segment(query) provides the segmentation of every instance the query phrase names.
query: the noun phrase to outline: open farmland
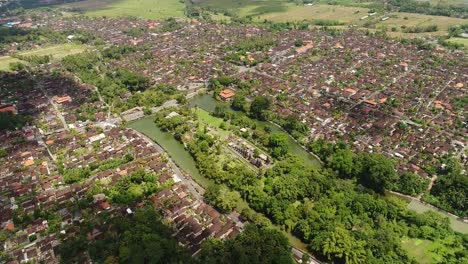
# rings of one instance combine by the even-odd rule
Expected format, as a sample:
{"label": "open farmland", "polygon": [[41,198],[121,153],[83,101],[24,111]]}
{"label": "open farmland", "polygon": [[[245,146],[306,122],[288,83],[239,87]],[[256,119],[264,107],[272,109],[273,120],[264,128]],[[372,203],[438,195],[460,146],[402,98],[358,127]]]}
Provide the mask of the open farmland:
{"label": "open farmland", "polygon": [[227,11],[232,13],[236,13],[242,16],[251,15],[257,15],[266,13],[277,12],[284,12],[288,10],[288,6],[287,1],[283,0],[275,0],[271,1],[265,0],[254,1],[248,0],[202,0],[200,1],[194,1],[199,5],[203,7],[208,7],[213,10],[222,11]]}
{"label": "open farmland", "polygon": [[395,27],[398,32],[401,32],[405,27],[408,28],[414,27],[423,26],[437,25],[438,29],[436,32],[428,32],[431,33],[445,33],[450,26],[460,25],[468,23],[468,20],[464,19],[449,17],[418,14],[408,13],[391,13],[385,16],[390,18],[385,21],[380,21],[376,23],[376,27],[380,28],[384,27],[390,30]]}
{"label": "open farmland", "polygon": [[[218,1],[212,0],[202,0],[195,3],[202,7],[207,7],[211,10],[217,12],[218,17],[222,12],[231,15],[235,14],[241,17],[250,17],[256,22],[262,22],[266,20],[274,22],[313,21],[317,21],[341,24],[334,27],[340,29],[351,25],[355,25],[359,28],[373,30],[386,30],[391,37],[401,37],[414,38],[430,36],[439,36],[446,35],[449,27],[468,23],[468,19],[440,16],[398,12],[385,13],[381,10],[377,10],[374,16],[370,15],[371,11],[372,3],[358,3],[352,0],[341,0],[336,2],[336,5],[330,5],[323,1],[313,5],[298,5],[292,2],[276,0],[277,1],[260,1],[242,0],[230,1],[222,0]],[[426,27],[436,25],[438,30],[432,32],[407,33],[407,28]],[[461,4],[456,0],[448,0],[446,4]],[[216,16],[215,20],[220,20]]]}
{"label": "open farmland", "polygon": [[[26,51],[18,53],[19,55],[26,56],[39,56],[52,55],[52,61],[60,59],[68,55],[76,54],[84,51],[85,47],[77,44],[69,43],[70,44],[65,44],[50,46],[42,48]],[[21,60],[14,58],[10,56],[4,56],[0,58],[0,70],[8,71],[10,63],[17,62],[21,62]]]}
{"label": "open farmland", "polygon": [[277,22],[295,21],[310,20],[338,20],[338,21],[350,24],[356,23],[360,18],[368,13],[369,9],[365,8],[329,5],[298,6],[291,5],[286,12],[278,12],[266,14],[259,17],[259,20],[263,20],[265,19]]}
{"label": "open farmland", "polygon": [[104,16],[109,17],[132,16],[145,18],[148,19],[162,19],[170,17],[184,17],[184,4],[177,0],[106,0],[104,1],[92,0],[85,1],[62,5],[61,7],[90,16],[96,17],[100,17]]}

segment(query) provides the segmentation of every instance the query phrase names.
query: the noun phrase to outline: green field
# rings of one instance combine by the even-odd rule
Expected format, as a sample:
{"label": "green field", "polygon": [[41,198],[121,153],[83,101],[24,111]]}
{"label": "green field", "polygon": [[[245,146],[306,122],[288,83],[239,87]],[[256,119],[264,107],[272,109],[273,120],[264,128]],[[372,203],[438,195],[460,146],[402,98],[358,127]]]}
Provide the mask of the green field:
{"label": "green field", "polygon": [[[52,55],[52,61],[56,61],[68,55],[75,54],[85,51],[85,46],[73,43],[66,43],[68,44],[63,44],[50,46],[21,52],[17,54],[24,56],[33,56],[31,55],[39,56]],[[9,56],[0,57],[0,70],[8,71],[10,63],[15,62],[20,62],[22,61],[17,59]]]}
{"label": "green field", "polygon": [[423,264],[435,263],[439,261],[440,261],[440,257],[436,256],[438,255],[436,254],[427,250],[432,246],[430,245],[436,243],[428,240],[414,239],[405,238],[402,242],[403,247],[407,250],[409,255],[417,260],[418,263]]}
{"label": "green field", "polygon": [[200,108],[196,108],[195,112],[196,111],[198,119],[201,123],[216,128],[216,131],[220,133],[222,136],[226,137],[228,136],[230,132],[219,128],[220,124],[224,122],[223,119],[216,117],[212,116],[209,112]]}
{"label": "green field", "polygon": [[275,12],[282,12],[287,11],[288,4],[286,0],[254,0],[256,1],[248,0],[203,0],[195,2],[199,5],[203,7],[208,7],[214,10],[223,11],[228,11],[232,13],[235,13],[241,16],[252,15],[258,15],[266,13]]}
{"label": "green field", "polygon": [[84,1],[61,5],[60,7],[90,16],[95,17],[103,17],[101,16],[111,17],[130,16],[139,17],[147,19],[162,19],[170,17],[184,17],[185,5],[178,0],[102,0],[104,1],[96,0],[87,0]]}
{"label": "green field", "polygon": [[286,12],[275,12],[262,15],[257,18],[258,20],[262,20],[266,19],[271,21],[280,22],[292,21],[313,20],[335,20],[347,23],[348,24],[354,24],[358,22],[360,18],[368,13],[369,9],[365,8],[345,6],[331,5],[324,5],[320,4],[318,5],[308,6],[304,6],[288,5]]}
{"label": "green field", "polygon": [[442,33],[446,33],[450,26],[460,25],[468,23],[468,19],[463,19],[450,17],[438,16],[426,15],[420,14],[406,13],[400,12],[402,13],[392,13],[384,15],[390,18],[385,21],[380,21],[375,24],[377,28],[385,27],[390,31],[393,27],[397,29],[398,33],[411,36],[412,35],[416,37],[422,34],[402,33],[401,32],[402,27],[408,27],[425,26],[434,25],[434,24],[438,26],[438,32],[433,32],[421,33],[425,34],[439,35]]}

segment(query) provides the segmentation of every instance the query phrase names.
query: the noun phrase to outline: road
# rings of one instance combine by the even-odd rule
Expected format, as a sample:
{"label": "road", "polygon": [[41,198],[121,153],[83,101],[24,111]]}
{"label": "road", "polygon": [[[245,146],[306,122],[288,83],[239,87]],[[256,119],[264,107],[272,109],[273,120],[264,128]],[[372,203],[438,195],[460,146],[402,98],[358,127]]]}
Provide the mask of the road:
{"label": "road", "polygon": [[69,131],[69,129],[68,125],[65,120],[58,107],[53,101],[50,97],[46,92],[42,84],[43,83],[36,82],[37,86],[46,97],[51,105],[52,105],[55,111],[63,126],[66,131]]}

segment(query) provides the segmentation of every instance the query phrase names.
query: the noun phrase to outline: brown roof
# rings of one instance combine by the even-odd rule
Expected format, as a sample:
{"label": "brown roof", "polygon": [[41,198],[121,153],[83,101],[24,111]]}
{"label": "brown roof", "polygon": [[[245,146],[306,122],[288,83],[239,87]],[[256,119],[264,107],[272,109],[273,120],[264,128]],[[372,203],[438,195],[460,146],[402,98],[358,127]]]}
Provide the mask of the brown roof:
{"label": "brown roof", "polygon": [[13,114],[17,114],[17,111],[15,107],[10,105],[8,106],[6,106],[0,107],[0,112],[11,112]]}
{"label": "brown roof", "polygon": [[229,89],[225,89],[221,91],[219,95],[220,95],[220,97],[224,100],[229,99],[233,97],[234,97],[235,93],[231,90]]}

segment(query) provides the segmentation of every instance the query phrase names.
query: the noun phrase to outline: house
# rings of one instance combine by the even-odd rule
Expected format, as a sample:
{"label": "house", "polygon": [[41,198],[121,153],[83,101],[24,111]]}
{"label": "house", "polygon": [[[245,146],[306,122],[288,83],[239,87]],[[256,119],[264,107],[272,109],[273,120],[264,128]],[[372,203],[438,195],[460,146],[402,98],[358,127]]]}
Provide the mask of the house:
{"label": "house", "polygon": [[54,96],[52,99],[58,104],[68,103],[72,102],[72,98],[70,96],[66,95],[67,96],[57,97],[59,96]]}
{"label": "house", "polygon": [[355,89],[351,88],[346,88],[345,90],[344,88],[343,96],[347,97],[345,98],[349,98],[358,92]]}
{"label": "house", "polygon": [[99,203],[99,208],[103,210],[109,210],[111,208],[109,202],[105,201]]}
{"label": "house", "polygon": [[228,89],[225,89],[221,91],[219,95],[223,101],[227,101],[232,99],[235,95],[235,94],[232,90]]}
{"label": "house", "polygon": [[311,41],[305,41],[306,45],[300,47],[296,49],[296,52],[299,53],[303,53],[307,51],[308,50],[313,47],[313,42]]}
{"label": "house", "polygon": [[6,105],[4,106],[0,106],[0,113],[4,113],[9,112],[13,114],[17,114],[17,110],[16,110],[15,106],[11,105]]}
{"label": "house", "polygon": [[3,230],[13,230],[15,227],[14,222],[12,221],[8,221],[3,228]]}
{"label": "house", "polygon": [[375,107],[377,104],[378,103],[372,100],[365,100],[364,103],[370,106]]}

